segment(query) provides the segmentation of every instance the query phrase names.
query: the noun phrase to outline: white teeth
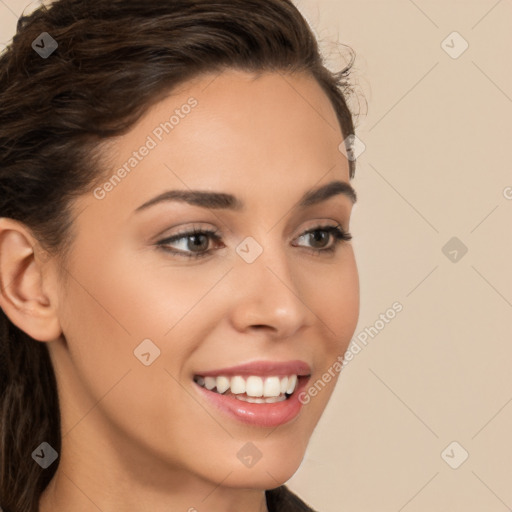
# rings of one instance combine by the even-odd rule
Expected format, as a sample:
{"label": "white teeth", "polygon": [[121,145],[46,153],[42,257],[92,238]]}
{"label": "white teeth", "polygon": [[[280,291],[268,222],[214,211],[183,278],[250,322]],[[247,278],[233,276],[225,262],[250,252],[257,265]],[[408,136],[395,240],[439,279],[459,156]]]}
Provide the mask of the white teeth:
{"label": "white teeth", "polygon": [[223,393],[229,389],[230,385],[230,379],[224,376],[220,376],[216,378],[216,384],[217,392],[222,394]]}
{"label": "white teeth", "polygon": [[204,381],[205,381],[204,385],[208,390],[212,390],[215,386],[216,388],[216,378],[212,377],[205,377]]}
{"label": "white teeth", "polygon": [[245,391],[248,396],[255,397],[259,397],[263,396],[263,381],[261,377],[253,376],[247,377],[246,386],[246,391]]}
{"label": "white teeth", "polygon": [[293,375],[289,377],[288,382],[288,386],[286,392],[286,393],[290,394],[293,393],[294,390],[296,386],[297,380],[297,375]]}
{"label": "white teeth", "polygon": [[286,393],[286,391],[288,387],[288,377],[282,377],[284,378],[280,379],[280,393],[282,394]]}
{"label": "white teeth", "polygon": [[236,376],[231,378],[231,392],[234,394],[242,394],[246,392],[246,387],[245,380],[240,376]]}
{"label": "white teeth", "polygon": [[[297,374],[283,377],[273,376],[268,377],[252,376],[245,377],[239,376],[235,376],[231,377],[223,376],[214,377],[210,376],[205,377],[199,376],[195,376],[195,381],[201,386],[209,390],[216,390],[217,393],[223,394],[229,390],[235,395],[241,395],[245,394],[249,397],[255,398],[273,398],[284,397],[285,393],[289,395],[293,393],[296,387],[298,380]],[[262,402],[253,402],[256,403],[264,403]]]}
{"label": "white teeth", "polygon": [[279,377],[269,377],[265,379],[263,390],[263,395],[266,397],[278,397],[281,392],[281,385]]}

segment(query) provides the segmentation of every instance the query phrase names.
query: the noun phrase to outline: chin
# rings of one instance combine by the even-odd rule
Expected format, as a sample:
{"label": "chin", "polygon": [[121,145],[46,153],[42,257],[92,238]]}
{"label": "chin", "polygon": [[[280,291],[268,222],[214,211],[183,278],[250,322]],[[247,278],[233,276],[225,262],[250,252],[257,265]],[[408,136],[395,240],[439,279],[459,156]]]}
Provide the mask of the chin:
{"label": "chin", "polygon": [[284,463],[279,466],[269,468],[268,466],[259,470],[254,467],[248,470],[238,470],[232,473],[228,479],[222,483],[233,488],[238,488],[260,490],[264,491],[278,487],[286,483],[295,473],[299,466]]}
{"label": "chin", "polygon": [[305,450],[283,446],[283,449],[276,449],[274,442],[265,447],[265,441],[255,441],[254,445],[261,447],[261,456],[258,460],[254,459],[251,463],[246,466],[242,463],[230,466],[229,461],[227,461],[225,474],[231,471],[233,471],[225,483],[231,487],[265,490],[274,488],[284,484],[296,473],[304,457]]}

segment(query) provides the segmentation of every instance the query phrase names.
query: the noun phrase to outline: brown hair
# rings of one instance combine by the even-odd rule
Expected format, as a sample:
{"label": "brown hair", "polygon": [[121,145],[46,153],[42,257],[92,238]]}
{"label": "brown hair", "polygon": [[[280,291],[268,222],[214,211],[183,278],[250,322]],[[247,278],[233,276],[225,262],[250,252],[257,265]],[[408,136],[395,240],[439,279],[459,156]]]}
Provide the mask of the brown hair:
{"label": "brown hair", "polygon": [[[16,35],[0,57],[0,216],[15,219],[26,225],[49,255],[63,262],[73,240],[73,220],[70,207],[73,198],[90,191],[105,168],[101,150],[110,137],[125,134],[148,109],[177,86],[201,74],[230,68],[250,72],[306,72],[318,81],[332,103],[345,139],[354,133],[353,117],[346,103],[351,88],[347,78],[355,57],[337,74],[327,69],[311,29],[291,0],[58,0],[19,18]],[[61,453],[60,415],[56,380],[46,344],[35,340],[16,327],[0,308],[0,507],[6,512],[37,512],[40,496],[57,470],[58,460],[44,470],[32,458],[31,453],[44,441]],[[59,46],[45,59],[31,45],[47,32]],[[354,176],[355,162],[350,160],[350,178]]]}

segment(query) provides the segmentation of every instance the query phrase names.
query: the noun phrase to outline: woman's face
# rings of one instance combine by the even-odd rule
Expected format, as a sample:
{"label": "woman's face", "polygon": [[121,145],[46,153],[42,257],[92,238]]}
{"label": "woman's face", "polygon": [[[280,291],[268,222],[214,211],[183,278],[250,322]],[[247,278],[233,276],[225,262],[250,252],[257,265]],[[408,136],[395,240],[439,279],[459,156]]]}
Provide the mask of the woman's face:
{"label": "woman's face", "polygon": [[[173,481],[189,486],[200,480],[232,487],[260,489],[273,488],[289,479],[299,466],[310,437],[332,393],[339,372],[332,370],[346,349],[356,327],[359,309],[358,273],[351,243],[336,238],[336,226],[348,232],[353,202],[348,191],[349,163],[339,147],[343,139],[333,107],[319,85],[308,76],[267,73],[258,78],[238,71],[199,77],[154,106],[129,133],[117,139],[107,152],[111,170],[94,192],[74,200],[76,234],[66,269],[57,269],[63,278],[57,307],[63,337],[48,344],[58,380],[62,414],[63,444],[60,466],[69,474],[88,473],[88,479],[105,478],[110,474],[157,486]],[[300,375],[293,396],[280,395],[267,403],[249,403],[241,397],[276,394],[294,383],[290,375]],[[297,399],[299,391],[309,388],[331,368],[331,374],[305,406]],[[304,201],[305,196],[335,181],[344,184]],[[202,381],[207,387],[233,385],[225,396],[201,386]],[[167,199],[140,207],[167,192]],[[204,196],[191,191],[222,195]],[[194,230],[200,234],[184,236]]]}

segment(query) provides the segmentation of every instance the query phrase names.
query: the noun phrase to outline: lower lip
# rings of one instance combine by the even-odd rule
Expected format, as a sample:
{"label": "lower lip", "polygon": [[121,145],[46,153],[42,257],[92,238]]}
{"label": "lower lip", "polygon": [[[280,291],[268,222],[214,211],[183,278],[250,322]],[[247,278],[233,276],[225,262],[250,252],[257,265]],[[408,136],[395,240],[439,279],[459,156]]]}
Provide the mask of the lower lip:
{"label": "lower lip", "polygon": [[246,402],[238,399],[232,396],[226,396],[209,390],[194,383],[194,385],[203,396],[217,408],[237,420],[247,424],[263,427],[276,427],[288,423],[298,416],[301,410],[303,405],[299,400],[300,392],[304,390],[310,378],[298,378],[298,385],[292,395],[287,399],[279,402],[258,404]]}

